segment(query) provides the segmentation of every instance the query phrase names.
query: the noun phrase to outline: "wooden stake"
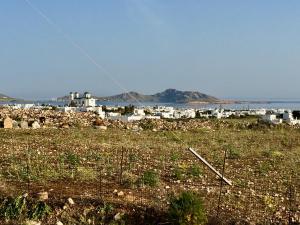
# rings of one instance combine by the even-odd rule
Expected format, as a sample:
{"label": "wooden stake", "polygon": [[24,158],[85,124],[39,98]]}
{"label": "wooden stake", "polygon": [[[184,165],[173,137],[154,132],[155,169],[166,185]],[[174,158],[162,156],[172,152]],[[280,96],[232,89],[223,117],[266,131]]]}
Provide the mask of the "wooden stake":
{"label": "wooden stake", "polygon": [[219,172],[210,164],[202,157],[194,150],[192,148],[188,148],[189,151],[191,152],[202,162],[212,171],[218,176],[226,183],[231,186],[232,186],[232,182],[224,177],[220,172]]}

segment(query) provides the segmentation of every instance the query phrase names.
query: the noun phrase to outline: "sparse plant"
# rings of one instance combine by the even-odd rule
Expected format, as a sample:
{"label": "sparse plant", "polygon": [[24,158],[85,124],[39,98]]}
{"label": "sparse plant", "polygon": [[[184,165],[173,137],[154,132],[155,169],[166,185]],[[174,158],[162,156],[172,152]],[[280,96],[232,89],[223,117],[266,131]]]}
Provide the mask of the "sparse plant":
{"label": "sparse plant", "polygon": [[28,214],[28,218],[32,220],[40,220],[42,219],[51,213],[51,207],[49,206],[44,202],[41,201],[33,205],[31,209],[29,210]]}
{"label": "sparse plant", "polygon": [[147,170],[149,171],[145,171],[142,177],[139,182],[145,185],[147,185],[151,187],[154,187],[158,185],[159,181],[159,176],[156,172],[152,170]]}
{"label": "sparse plant", "polygon": [[138,125],[145,130],[150,130],[154,129],[155,126],[152,120],[145,120],[143,121]]}
{"label": "sparse plant", "polygon": [[173,171],[173,176],[172,174],[173,178],[175,178],[177,180],[182,180],[184,176],[184,170],[182,168],[176,167]]}
{"label": "sparse plant", "polygon": [[2,203],[0,209],[0,215],[6,220],[19,219],[19,218],[26,209],[26,197],[22,195],[19,196],[15,198],[10,197],[5,199]]}
{"label": "sparse plant", "polygon": [[202,172],[201,168],[197,165],[193,165],[189,167],[188,170],[188,174],[191,176],[196,177],[200,177],[202,173]]}
{"label": "sparse plant", "polygon": [[169,211],[168,209],[170,219],[172,224],[177,225],[201,225],[206,224],[207,220],[205,209],[203,205],[202,199],[198,195],[194,193],[189,191],[186,191],[181,193],[178,197],[172,197],[170,201]]}
{"label": "sparse plant", "polygon": [[76,168],[80,163],[80,159],[79,155],[76,154],[71,152],[69,152],[65,154],[65,162],[72,168]]}
{"label": "sparse plant", "polygon": [[172,160],[170,161],[174,161],[174,162],[178,160],[179,160],[180,156],[178,152],[172,152],[171,155],[170,159]]}
{"label": "sparse plant", "polygon": [[241,157],[241,153],[240,152],[237,148],[231,147],[230,146],[227,153],[228,159],[239,159]]}

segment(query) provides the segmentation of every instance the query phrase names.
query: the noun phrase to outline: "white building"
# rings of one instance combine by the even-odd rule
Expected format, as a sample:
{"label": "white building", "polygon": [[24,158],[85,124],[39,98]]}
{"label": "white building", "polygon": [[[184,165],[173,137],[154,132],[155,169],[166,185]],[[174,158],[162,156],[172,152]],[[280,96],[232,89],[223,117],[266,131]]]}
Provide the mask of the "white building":
{"label": "white building", "polygon": [[95,107],[96,105],[96,99],[92,98],[91,94],[87,92],[86,92],[82,95],[81,95],[77,92],[73,93],[72,91],[69,96],[69,106],[84,107]]}
{"label": "white building", "polygon": [[196,116],[196,111],[193,109],[183,109],[181,110],[176,110],[174,111],[174,115],[173,115],[175,119],[186,118],[195,118]]}
{"label": "white building", "polygon": [[145,114],[144,109],[140,109],[136,108],[138,109],[134,109],[134,115],[141,116],[145,116]]}
{"label": "white building", "polygon": [[262,116],[262,120],[265,122],[274,124],[278,124],[282,123],[282,119],[277,119],[277,118],[276,114],[267,114]]}

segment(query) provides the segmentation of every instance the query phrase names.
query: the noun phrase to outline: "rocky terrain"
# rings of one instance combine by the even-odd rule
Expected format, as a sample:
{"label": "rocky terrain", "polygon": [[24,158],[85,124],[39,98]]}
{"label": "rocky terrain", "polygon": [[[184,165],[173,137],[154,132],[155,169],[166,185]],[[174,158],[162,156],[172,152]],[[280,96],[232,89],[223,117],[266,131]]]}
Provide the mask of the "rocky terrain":
{"label": "rocky terrain", "polygon": [[[219,221],[213,224],[289,224],[289,220],[296,224],[300,223],[300,183],[299,176],[300,143],[299,128],[282,125],[276,126],[259,123],[256,118],[245,119],[207,120],[198,119],[182,120],[146,120],[130,123],[116,121],[102,120],[94,113],[60,113],[51,108],[36,110],[16,110],[0,108],[1,125],[11,129],[0,129],[0,175],[1,179],[0,192],[0,224],[16,224],[25,218],[34,218],[29,224],[168,224],[166,215],[171,196],[189,190],[199,193],[205,204],[206,213],[211,222],[218,215]],[[224,152],[226,149],[225,177],[233,182],[232,186],[225,185],[186,149],[192,147],[218,170],[222,171],[224,160]],[[24,209],[19,217],[9,214],[20,200],[25,201],[29,211]],[[35,218],[30,212],[32,208],[36,209],[35,203],[40,207]],[[6,198],[13,195],[16,199]]]}

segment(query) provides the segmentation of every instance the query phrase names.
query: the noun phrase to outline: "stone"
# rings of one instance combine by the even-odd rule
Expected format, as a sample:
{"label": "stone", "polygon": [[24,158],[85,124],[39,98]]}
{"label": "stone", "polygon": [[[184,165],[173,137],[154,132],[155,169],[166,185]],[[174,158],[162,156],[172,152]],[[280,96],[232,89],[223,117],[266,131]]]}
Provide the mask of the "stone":
{"label": "stone", "polygon": [[119,191],[121,192],[118,192],[117,196],[118,194],[118,197],[123,197],[124,196],[124,192],[123,191]]}
{"label": "stone", "polygon": [[41,192],[37,194],[38,198],[40,201],[44,201],[48,200],[48,192]]}
{"label": "stone", "polygon": [[102,120],[98,119],[97,118],[94,122],[94,124],[96,127],[103,126],[104,125]]}
{"label": "stone", "polygon": [[97,129],[103,130],[107,130],[107,126],[96,126]]}
{"label": "stone", "polygon": [[121,220],[123,215],[124,214],[118,213],[114,216],[114,220],[117,221]]}
{"label": "stone", "polygon": [[13,128],[19,128],[19,125],[17,121],[13,120],[12,122]]}
{"label": "stone", "polygon": [[132,131],[136,132],[140,131],[140,127],[138,125],[134,125],[132,128]]}
{"label": "stone", "polygon": [[37,221],[29,220],[25,222],[25,225],[41,225],[41,222]]}
{"label": "stone", "polygon": [[61,124],[60,128],[66,129],[69,128],[69,124],[65,123],[64,123],[62,124]]}
{"label": "stone", "polygon": [[6,117],[4,120],[4,124],[3,122],[4,126],[4,128],[7,129],[12,129],[13,127],[13,121],[10,117]]}
{"label": "stone", "polygon": [[73,199],[72,198],[68,198],[68,200],[67,200],[70,205],[74,205],[75,203]]}
{"label": "stone", "polygon": [[57,221],[56,225],[62,225],[64,224],[60,221]]}
{"label": "stone", "polygon": [[21,121],[20,123],[20,127],[23,129],[28,129],[28,122],[26,121]]}
{"label": "stone", "polygon": [[35,120],[32,124],[32,128],[35,129],[39,129],[40,128],[40,124],[36,121]]}

